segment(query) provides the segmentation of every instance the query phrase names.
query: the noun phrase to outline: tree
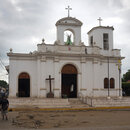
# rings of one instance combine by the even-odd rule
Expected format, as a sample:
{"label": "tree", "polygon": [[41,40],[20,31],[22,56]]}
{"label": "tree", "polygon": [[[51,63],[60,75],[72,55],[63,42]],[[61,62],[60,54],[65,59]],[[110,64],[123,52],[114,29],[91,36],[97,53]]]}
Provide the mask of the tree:
{"label": "tree", "polygon": [[126,71],[125,75],[124,73],[123,76],[122,81],[124,82],[128,82],[126,81],[130,80],[130,68],[127,73]]}
{"label": "tree", "polygon": [[6,81],[2,80],[0,80],[0,87],[8,88],[6,87],[8,87],[8,83]]}

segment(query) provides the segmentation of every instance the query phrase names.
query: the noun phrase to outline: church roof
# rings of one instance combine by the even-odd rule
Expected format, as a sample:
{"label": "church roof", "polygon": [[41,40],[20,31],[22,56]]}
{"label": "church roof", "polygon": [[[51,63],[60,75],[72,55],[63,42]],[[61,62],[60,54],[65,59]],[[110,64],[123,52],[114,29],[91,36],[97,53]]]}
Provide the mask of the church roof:
{"label": "church roof", "polygon": [[88,33],[88,34],[94,30],[99,29],[109,29],[114,30],[113,26],[96,26],[98,27],[93,27]]}
{"label": "church roof", "polygon": [[56,22],[56,26],[60,25],[64,25],[75,26],[82,26],[83,23],[79,20],[75,18],[71,17],[65,17],[61,19]]}

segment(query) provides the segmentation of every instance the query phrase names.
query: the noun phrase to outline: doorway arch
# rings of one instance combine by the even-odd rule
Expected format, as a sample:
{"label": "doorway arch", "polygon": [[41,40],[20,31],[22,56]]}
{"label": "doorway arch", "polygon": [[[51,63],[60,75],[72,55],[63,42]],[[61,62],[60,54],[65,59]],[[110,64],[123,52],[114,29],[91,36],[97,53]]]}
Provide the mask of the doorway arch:
{"label": "doorway arch", "polygon": [[18,82],[18,97],[30,97],[30,77],[28,73],[24,72],[23,71],[20,75],[19,73]]}
{"label": "doorway arch", "polygon": [[64,65],[61,71],[61,81],[62,79],[61,84],[61,95],[63,99],[65,97],[70,98],[77,98],[77,70],[75,66],[71,64],[68,64]]}

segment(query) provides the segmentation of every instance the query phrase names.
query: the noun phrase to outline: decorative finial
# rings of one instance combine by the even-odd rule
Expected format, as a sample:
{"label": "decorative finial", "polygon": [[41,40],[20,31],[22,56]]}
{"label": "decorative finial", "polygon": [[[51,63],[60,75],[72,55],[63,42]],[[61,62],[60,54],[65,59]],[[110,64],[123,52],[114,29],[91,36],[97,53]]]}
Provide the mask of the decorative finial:
{"label": "decorative finial", "polygon": [[99,26],[101,26],[101,22],[102,20],[100,16],[99,19],[96,20],[99,20]]}
{"label": "decorative finial", "polygon": [[42,40],[42,44],[45,44],[45,39],[43,38]]}
{"label": "decorative finial", "polygon": [[10,53],[13,53],[13,49],[11,47],[10,49]]}
{"label": "decorative finial", "polygon": [[71,9],[69,5],[68,8],[64,8],[67,10],[68,10],[68,17],[70,17],[70,10],[72,10],[72,7]]}

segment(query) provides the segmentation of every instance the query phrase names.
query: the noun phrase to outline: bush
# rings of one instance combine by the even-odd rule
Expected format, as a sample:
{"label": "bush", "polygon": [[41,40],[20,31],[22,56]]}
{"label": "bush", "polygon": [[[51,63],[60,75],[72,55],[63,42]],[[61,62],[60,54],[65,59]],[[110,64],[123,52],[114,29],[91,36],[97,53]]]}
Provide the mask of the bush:
{"label": "bush", "polygon": [[6,81],[2,80],[0,80],[0,87],[7,88],[8,88],[8,85]]}
{"label": "bush", "polygon": [[122,90],[124,94],[123,96],[130,96],[130,83],[124,82],[122,82]]}

